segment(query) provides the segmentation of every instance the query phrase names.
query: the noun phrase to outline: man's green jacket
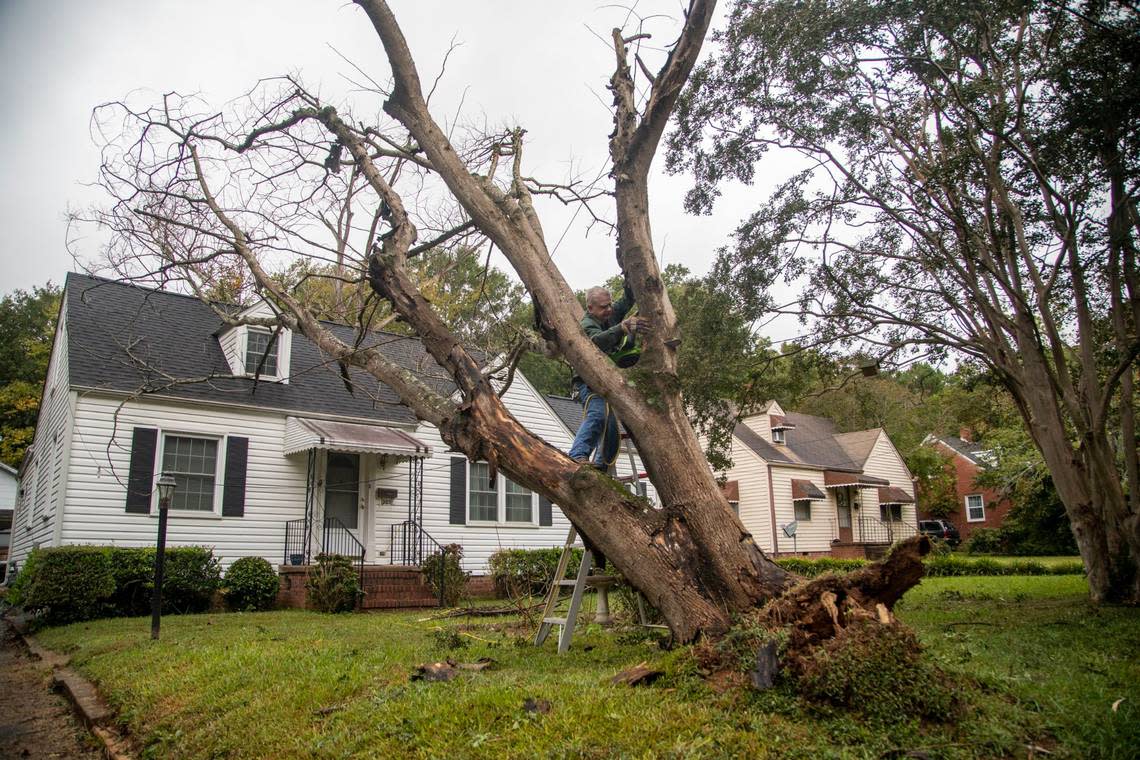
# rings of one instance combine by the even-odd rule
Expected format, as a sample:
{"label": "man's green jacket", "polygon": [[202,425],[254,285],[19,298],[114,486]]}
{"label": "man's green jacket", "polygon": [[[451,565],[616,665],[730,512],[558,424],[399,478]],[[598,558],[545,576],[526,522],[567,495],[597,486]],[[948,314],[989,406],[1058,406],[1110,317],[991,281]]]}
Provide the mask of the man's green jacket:
{"label": "man's green jacket", "polygon": [[621,323],[635,304],[634,296],[628,285],[624,285],[622,298],[614,303],[610,318],[604,322],[598,320],[587,311],[580,322],[585,334],[592,339],[601,351],[608,355],[617,350],[622,343],[625,336]]}

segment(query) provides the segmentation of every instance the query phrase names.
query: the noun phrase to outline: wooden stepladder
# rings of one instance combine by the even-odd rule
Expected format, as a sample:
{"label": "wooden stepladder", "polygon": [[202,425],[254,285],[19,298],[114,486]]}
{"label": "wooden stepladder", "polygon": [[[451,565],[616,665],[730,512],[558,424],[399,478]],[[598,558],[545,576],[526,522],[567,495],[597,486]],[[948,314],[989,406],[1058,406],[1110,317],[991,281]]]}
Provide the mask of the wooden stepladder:
{"label": "wooden stepladder", "polygon": [[[586,586],[592,586],[598,590],[598,605],[594,621],[601,623],[609,623],[608,588],[618,580],[613,576],[591,574],[594,560],[591,550],[577,543],[578,534],[575,527],[571,526],[546,599],[541,623],[534,642],[536,646],[541,646],[555,625],[560,627],[558,654],[565,653],[569,648]],[[623,433],[622,437],[632,472],[631,480],[634,493],[640,493],[640,478],[636,465],[632,444],[627,434]],[[582,560],[575,578],[566,578],[574,548],[584,548]],[[561,589],[573,586],[565,616],[557,616],[556,611],[560,603],[565,601],[561,596]],[[644,601],[637,593],[639,618],[642,625],[648,625]]]}

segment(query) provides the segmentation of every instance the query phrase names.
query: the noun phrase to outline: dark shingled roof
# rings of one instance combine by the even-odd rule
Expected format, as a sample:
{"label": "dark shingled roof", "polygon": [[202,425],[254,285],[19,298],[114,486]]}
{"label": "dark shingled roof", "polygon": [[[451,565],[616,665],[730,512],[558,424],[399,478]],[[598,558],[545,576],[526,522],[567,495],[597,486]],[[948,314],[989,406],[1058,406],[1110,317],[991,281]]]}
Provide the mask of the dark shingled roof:
{"label": "dark shingled roof", "polygon": [[984,456],[988,449],[975,443],[969,442],[955,436],[944,436],[937,439],[940,442],[979,465],[986,466],[986,462]]}
{"label": "dark shingled roof", "polygon": [[733,434],[751,450],[767,461],[775,463],[803,464],[809,466],[843,471],[860,472],[862,467],[853,460],[836,439],[835,425],[831,421],[821,417],[797,413],[786,413],[784,420],[795,427],[786,433],[786,443],[777,446],[768,442],[743,423],[738,423]]}
{"label": "dark shingled roof", "polygon": [[583,406],[571,398],[555,395],[545,395],[544,397],[555,413],[572,435],[576,435],[583,418]]}
{"label": "dark shingled roof", "polygon": [[[192,401],[233,403],[288,412],[356,417],[397,424],[414,424],[417,418],[390,388],[361,370],[349,369],[354,392],[348,393],[336,362],[331,363],[305,336],[293,333],[288,384],[232,376],[216,336],[225,325],[209,307],[194,297],[71,273],[66,279],[69,370],[71,386],[122,392],[144,391]],[[371,334],[363,345],[373,345],[401,365],[416,372],[433,388],[448,395],[455,389],[451,381],[415,338],[379,332]],[[352,344],[355,332],[351,327],[326,323],[336,336]],[[171,383],[171,378],[201,380],[189,383]]]}

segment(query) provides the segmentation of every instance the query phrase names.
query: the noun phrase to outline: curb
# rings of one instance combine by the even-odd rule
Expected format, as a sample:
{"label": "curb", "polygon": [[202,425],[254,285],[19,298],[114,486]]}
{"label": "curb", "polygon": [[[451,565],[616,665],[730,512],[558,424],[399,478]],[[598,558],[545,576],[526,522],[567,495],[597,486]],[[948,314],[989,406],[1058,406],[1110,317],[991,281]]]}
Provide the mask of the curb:
{"label": "curb", "polygon": [[89,731],[102,742],[105,755],[111,760],[134,760],[135,754],[131,740],[119,730],[115,723],[115,713],[101,696],[94,684],[69,667],[70,658],[40,645],[26,630],[25,626],[14,620],[10,620],[12,627],[32,655],[51,667],[53,671],[52,680],[53,689],[66,697],[71,704],[74,711]]}

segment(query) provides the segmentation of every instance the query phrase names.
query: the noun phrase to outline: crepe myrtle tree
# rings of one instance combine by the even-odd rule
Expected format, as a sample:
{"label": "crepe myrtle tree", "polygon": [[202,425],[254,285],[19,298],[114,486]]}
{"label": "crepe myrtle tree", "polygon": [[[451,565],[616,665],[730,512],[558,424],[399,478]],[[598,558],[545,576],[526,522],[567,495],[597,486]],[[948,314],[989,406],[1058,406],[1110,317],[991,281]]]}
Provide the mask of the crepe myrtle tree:
{"label": "crepe myrtle tree", "polygon": [[988,0],[976,3],[820,2],[737,0],[715,56],[701,65],[678,107],[677,130],[669,136],[670,166],[696,178],[687,202],[692,210],[709,212],[724,180],[753,181],[770,151],[796,155],[801,171],[779,184],[719,258],[713,273],[744,309],[757,315],[781,308],[766,296],[770,285],[783,279],[807,283],[790,311],[813,322],[824,337],[864,349],[883,359],[950,354],[985,367],[1008,390],[1032,439],[1044,458],[1068,513],[1095,600],[1140,604],[1140,477],[1138,473],[1135,385],[1140,348],[1140,269],[1137,256],[1140,137],[1140,14],[1133,3]]}
{"label": "crepe myrtle tree", "polygon": [[[333,360],[364,369],[393,389],[423,419],[436,426],[447,445],[551,499],[655,606],[681,642],[726,632],[734,616],[781,596],[794,579],[766,557],[727,505],[686,416],[677,378],[676,319],[656,261],[649,225],[647,181],[650,165],[672,110],[701,47],[715,3],[691,0],[679,35],[655,75],[629,48],[641,35],[612,30],[614,131],[609,138],[612,187],[600,194],[571,181],[555,187],[525,175],[521,128],[461,141],[451,139],[433,117],[410,49],[389,6],[379,0],[357,0],[387,56],[392,84],[375,92],[386,117],[366,124],[287,78],[251,93],[241,114],[198,112],[192,102],[171,95],[146,110],[110,103],[97,114],[103,129],[121,119],[106,149],[101,181],[114,200],[97,220],[114,233],[107,255],[124,278],[144,276],[208,294],[214,274],[240,272],[240,279],[279,311],[265,323],[301,332]],[[638,444],[661,504],[657,508],[588,466],[581,466],[524,428],[503,406],[494,375],[502,366],[488,366],[447,326],[418,283],[410,262],[430,249],[477,250],[486,242],[504,255],[533,301],[537,339],[572,364],[613,405]],[[655,325],[636,369],[620,370],[588,340],[578,324],[583,309],[552,259],[532,200],[540,192],[585,205],[609,202],[618,264],[627,275],[642,314]],[[335,338],[289,284],[274,276],[274,263],[303,256],[334,264],[344,281],[366,283],[416,335],[459,390],[448,397],[425,377],[391,362],[364,336],[353,346]],[[880,616],[921,575],[921,541],[886,565],[852,579],[852,593],[840,612],[861,606]],[[835,615],[795,612],[823,632],[837,629]],[[219,319],[235,321],[231,310],[217,308]],[[646,78],[639,95],[634,76]]]}

